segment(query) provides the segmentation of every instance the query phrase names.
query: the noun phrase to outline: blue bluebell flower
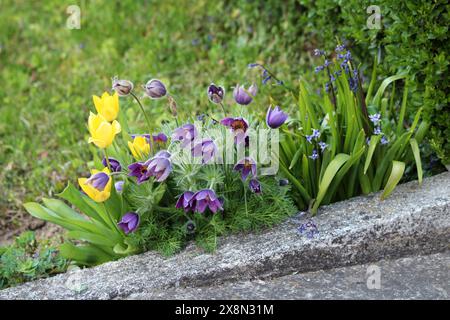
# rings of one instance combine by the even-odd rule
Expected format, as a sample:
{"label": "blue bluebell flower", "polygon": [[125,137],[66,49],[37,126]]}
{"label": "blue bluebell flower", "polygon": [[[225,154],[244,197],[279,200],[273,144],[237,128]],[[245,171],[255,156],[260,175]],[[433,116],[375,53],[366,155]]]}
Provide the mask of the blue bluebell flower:
{"label": "blue bluebell flower", "polygon": [[319,157],[319,155],[316,149],[313,149],[312,153],[309,157],[310,159],[315,160]]}
{"label": "blue bluebell flower", "polygon": [[316,129],[313,129],[313,131],[311,135],[306,135],[306,138],[309,143],[312,143],[312,140],[315,139],[319,138],[320,136],[320,130]]}
{"label": "blue bluebell flower", "polygon": [[369,117],[370,121],[375,125],[376,125],[380,122],[381,118],[381,114],[379,113],[375,113],[377,114],[369,115]]}
{"label": "blue bluebell flower", "polygon": [[269,76],[265,77],[262,81],[263,86],[264,85],[268,83],[267,82],[271,79],[271,76]]}
{"label": "blue bluebell flower", "polygon": [[379,127],[375,127],[374,132],[375,135],[379,135],[383,134],[381,130],[381,127],[377,126]]}
{"label": "blue bluebell flower", "polygon": [[308,220],[308,221],[300,225],[297,230],[300,234],[306,234],[307,238],[312,239],[315,235],[319,234],[319,231],[317,226],[315,222],[311,219]]}
{"label": "blue bluebell flower", "polygon": [[328,144],[324,142],[322,142],[322,141],[318,143],[319,147],[320,147],[322,152],[328,147]]}
{"label": "blue bluebell flower", "polygon": [[341,52],[345,50],[346,49],[345,45],[337,45],[335,49],[336,52]]}
{"label": "blue bluebell flower", "polygon": [[322,50],[318,49],[314,49],[313,54],[315,56],[320,56],[325,54],[326,53]]}
{"label": "blue bluebell flower", "polygon": [[320,65],[321,66],[317,66],[315,69],[315,73],[319,73],[320,71],[324,70],[324,66]]}
{"label": "blue bluebell flower", "polygon": [[380,142],[382,145],[385,145],[389,143],[389,141],[386,136],[383,135]]}

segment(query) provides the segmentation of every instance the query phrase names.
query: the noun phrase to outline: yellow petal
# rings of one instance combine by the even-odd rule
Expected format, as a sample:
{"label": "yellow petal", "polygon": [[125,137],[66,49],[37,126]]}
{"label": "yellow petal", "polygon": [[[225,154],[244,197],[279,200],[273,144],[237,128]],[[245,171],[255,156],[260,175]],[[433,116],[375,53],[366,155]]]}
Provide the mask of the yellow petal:
{"label": "yellow petal", "polygon": [[133,156],[133,157],[137,159],[138,157],[138,155],[136,151],[132,142],[128,141],[128,145],[131,152]]}
{"label": "yellow petal", "polygon": [[116,113],[120,112],[119,111],[119,96],[117,92],[115,92],[113,96],[113,107]]}
{"label": "yellow petal", "polygon": [[114,135],[115,135],[121,132],[121,126],[119,122],[115,120],[114,120],[112,124]]}
{"label": "yellow petal", "polygon": [[97,111],[97,113],[101,113],[103,108],[103,102],[101,98],[95,95],[93,95],[93,99],[94,105]]}
{"label": "yellow petal", "polygon": [[78,182],[81,188],[89,197],[95,201],[96,201],[98,191],[89,184],[86,183],[87,179],[85,178],[80,178],[79,177]]}
{"label": "yellow petal", "polygon": [[104,146],[105,147],[109,146],[112,142],[114,138],[114,134],[112,125],[109,123],[105,121],[103,121],[94,133],[93,138],[102,142],[103,142]]}
{"label": "yellow petal", "polygon": [[102,97],[100,98],[104,99],[111,96],[110,95],[109,93],[105,91],[102,95]]}
{"label": "yellow petal", "polygon": [[88,120],[88,126],[91,136],[94,136],[95,131],[96,131],[102,122],[106,121],[102,115],[101,117],[101,114],[94,115],[96,114],[92,113],[91,111]]}

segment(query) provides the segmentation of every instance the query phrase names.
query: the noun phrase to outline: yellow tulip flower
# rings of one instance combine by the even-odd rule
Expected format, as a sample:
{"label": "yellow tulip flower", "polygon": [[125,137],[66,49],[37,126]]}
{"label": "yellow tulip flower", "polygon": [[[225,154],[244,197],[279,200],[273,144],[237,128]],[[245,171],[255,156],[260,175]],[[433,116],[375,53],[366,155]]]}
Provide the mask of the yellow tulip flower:
{"label": "yellow tulip flower", "polygon": [[120,133],[121,127],[119,123],[115,119],[111,124],[100,114],[96,115],[91,112],[88,121],[88,126],[91,137],[90,137],[88,142],[93,143],[100,148],[105,148],[112,144],[113,141],[116,134]]}
{"label": "yellow tulip flower", "polygon": [[140,160],[145,159],[149,156],[150,152],[150,145],[148,139],[144,136],[135,136],[132,142],[128,141],[128,145],[135,159]]}
{"label": "yellow tulip flower", "polygon": [[117,91],[111,96],[108,92],[104,92],[101,97],[94,95],[93,97],[93,101],[98,114],[102,115],[107,121],[111,122],[116,119],[119,111],[119,97]]}
{"label": "yellow tulip flower", "polygon": [[102,171],[96,170],[91,170],[91,176],[88,178],[79,178],[78,182],[82,190],[93,200],[97,202],[102,202],[107,200],[110,196],[112,180],[109,169],[105,167]]}

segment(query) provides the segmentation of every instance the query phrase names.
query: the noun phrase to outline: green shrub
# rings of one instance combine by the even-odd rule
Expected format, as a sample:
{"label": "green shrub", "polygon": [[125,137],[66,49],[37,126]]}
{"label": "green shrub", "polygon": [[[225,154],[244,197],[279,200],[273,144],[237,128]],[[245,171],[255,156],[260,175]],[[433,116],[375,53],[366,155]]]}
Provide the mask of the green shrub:
{"label": "green shrub", "polygon": [[21,283],[47,277],[53,274],[64,272],[68,265],[68,261],[61,257],[58,251],[47,242],[37,241],[33,232],[25,232],[18,237],[12,245],[4,247],[0,247],[0,289],[21,284]]}
{"label": "green shrub", "polygon": [[[390,75],[406,71],[410,80],[409,87],[409,108],[414,111],[423,106],[423,117],[432,124],[428,136],[431,145],[444,164],[450,163],[450,106],[448,93],[449,73],[450,32],[448,32],[449,8],[448,2],[444,0],[424,1],[412,1],[382,0],[375,2],[367,0],[295,0],[285,1],[271,0],[260,2],[242,0],[228,2],[228,10],[239,10],[239,17],[229,30],[233,34],[250,26],[259,33],[267,33],[268,37],[267,45],[277,50],[284,47],[289,61],[301,62],[292,68],[303,68],[302,62],[308,59],[304,53],[305,49],[323,48],[331,51],[337,38],[345,40],[355,56],[364,63],[361,68],[369,76],[371,67],[365,62],[372,61],[375,56],[379,57],[379,74],[382,79]],[[365,11],[370,5],[378,5],[382,16],[381,29],[368,29],[366,22],[370,14]]]}

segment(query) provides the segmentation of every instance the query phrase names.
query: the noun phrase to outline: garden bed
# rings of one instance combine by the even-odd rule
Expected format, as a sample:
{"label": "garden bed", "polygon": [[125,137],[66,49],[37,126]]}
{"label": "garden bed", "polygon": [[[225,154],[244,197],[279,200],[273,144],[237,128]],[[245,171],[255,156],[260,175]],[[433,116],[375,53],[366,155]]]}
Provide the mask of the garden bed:
{"label": "garden bed", "polygon": [[[0,291],[0,299],[105,299],[126,298],[138,293],[144,294],[160,289],[183,286],[203,286],[241,280],[261,279],[284,275],[294,272],[305,272],[370,262],[416,254],[425,254],[447,250],[450,233],[450,173],[446,172],[424,180],[421,188],[415,181],[398,186],[390,198],[380,202],[380,193],[358,197],[320,208],[317,216],[311,221],[306,217],[299,215],[276,227],[258,234],[243,234],[220,238],[218,249],[215,254],[207,254],[192,244],[185,251],[169,258],[150,252],[107,263],[96,267],[71,272]],[[302,228],[308,222],[316,225],[318,232],[309,237],[310,227]]]}

